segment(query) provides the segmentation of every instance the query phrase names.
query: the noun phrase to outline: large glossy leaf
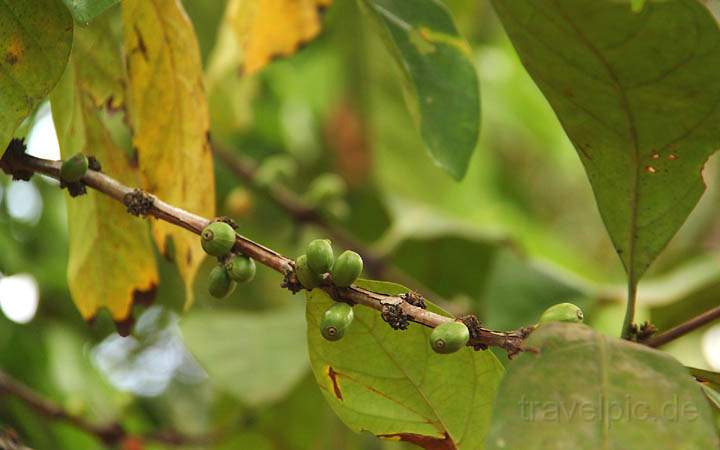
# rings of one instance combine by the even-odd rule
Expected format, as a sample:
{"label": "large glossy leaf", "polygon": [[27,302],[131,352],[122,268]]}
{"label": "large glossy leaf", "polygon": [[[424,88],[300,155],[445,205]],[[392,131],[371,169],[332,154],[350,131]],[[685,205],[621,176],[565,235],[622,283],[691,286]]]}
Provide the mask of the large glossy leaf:
{"label": "large glossy leaf", "polygon": [[359,0],[376,20],[385,37],[388,46],[404,75],[408,103],[424,142],[435,162],[455,178],[463,179],[479,136],[480,118],[480,97],[477,76],[471,60],[471,52],[467,43],[459,33],[447,8],[439,1],[413,0]]}
{"label": "large glossy leaf", "polygon": [[526,352],[508,366],[508,372],[498,392],[488,444],[489,449],[616,449],[651,450],[659,447],[693,450],[717,448],[717,439],[710,409],[698,385],[678,362],[664,353],[630,342],[605,336],[581,325],[556,323],[541,327],[528,339],[527,346],[537,349],[538,353]]}
{"label": "large glossy leaf", "polygon": [[[193,27],[178,0],[129,0],[122,3],[124,44],[129,82],[127,93],[130,121],[134,133],[133,141],[145,189],[170,203],[206,217],[214,216],[215,196],[212,160],[208,138],[209,123],[207,102],[203,86],[201,61]],[[192,283],[204,255],[197,236],[176,226],[160,221],[155,221],[152,228],[155,241],[166,256],[175,261],[186,284],[187,306],[192,302]]]}
{"label": "large glossy leaf", "polygon": [[[74,301],[85,320],[94,317],[101,306],[109,309],[114,320],[121,321],[128,317],[135,297],[152,292],[158,283],[158,275],[147,225],[143,220],[128,215],[122,205],[93,190],[88,190],[88,194],[75,198],[67,197],[69,235],[68,284]],[[58,136],[62,156],[66,158],[78,152],[95,156],[101,163],[104,172],[129,185],[137,185],[139,176],[136,169],[131,166],[124,150],[116,145],[102,120],[100,108],[110,104],[119,105],[123,91],[122,80],[117,74],[122,72],[119,36],[110,32],[110,22],[102,20],[85,29],[76,30],[75,45],[66,72],[51,96],[53,116]]]}
{"label": "large glossy leaf", "polygon": [[708,157],[720,143],[720,130],[716,125],[720,117],[720,81],[715,70],[720,62],[720,35],[716,21],[701,2],[694,0],[650,1],[640,13],[634,13],[627,2],[603,0],[513,0],[492,2],[524,64],[549,101],[578,152],[591,182],[603,220],[633,286],[683,223],[704,191],[701,171]]}
{"label": "large glossy leaf", "polygon": [[74,19],[81,24],[88,24],[111,6],[119,2],[119,0],[63,0],[70,11]]}
{"label": "large glossy leaf", "polygon": [[15,130],[26,116],[47,96],[63,74],[71,49],[73,36],[73,22],[68,10],[60,0],[40,0],[36,1],[8,1],[0,3],[0,148],[4,150]]}
{"label": "large glossy leaf", "polygon": [[[427,343],[431,329],[412,323],[406,331],[395,331],[382,321],[379,312],[360,306],[355,307],[355,319],[342,340],[334,342],[324,341],[319,330],[319,323],[324,312],[333,302],[323,290],[315,289],[308,295],[307,312],[309,353],[312,367],[317,381],[326,399],[345,424],[356,432],[368,431],[380,437],[408,441],[429,449],[481,449],[490,418],[490,407],[503,370],[498,360],[489,352],[476,352],[468,347],[452,355],[436,355]],[[396,294],[408,291],[402,286],[377,282],[359,282],[361,286],[381,292]],[[439,312],[438,308],[429,306]]]}
{"label": "large glossy leaf", "polygon": [[282,399],[307,372],[306,343],[304,337],[305,327],[302,321],[302,307],[294,306],[259,313],[253,312],[197,311],[182,320],[181,328],[186,344],[209,374],[213,382],[223,389],[250,405],[257,405]]}

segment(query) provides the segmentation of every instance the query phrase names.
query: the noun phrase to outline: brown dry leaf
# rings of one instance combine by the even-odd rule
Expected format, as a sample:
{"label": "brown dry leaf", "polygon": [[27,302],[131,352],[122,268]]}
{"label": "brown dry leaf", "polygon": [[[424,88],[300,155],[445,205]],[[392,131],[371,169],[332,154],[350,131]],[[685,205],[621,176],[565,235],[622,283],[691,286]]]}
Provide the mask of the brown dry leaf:
{"label": "brown dry leaf", "polygon": [[245,54],[243,67],[246,74],[252,74],[270,62],[274,57],[291,55],[303,44],[310,41],[319,34],[321,27],[321,11],[331,4],[332,0],[231,0],[227,7],[225,20],[231,27]]}
{"label": "brown dry leaf", "polygon": [[[199,50],[193,27],[178,0],[127,0],[122,3],[124,44],[129,81],[127,93],[128,112],[134,135],[133,140],[145,189],[160,198],[182,208],[207,217],[214,216],[215,197],[212,157],[208,140],[209,119]],[[204,255],[197,236],[176,226],[156,220],[153,224],[153,236],[162,253],[176,262],[186,287],[186,308],[192,303],[192,286],[195,275]]]}
{"label": "brown dry leaf", "polygon": [[[134,300],[152,295],[158,282],[155,258],[146,223],[142,220],[128,215],[120,203],[89,189],[87,194],[76,198],[68,198],[69,247],[68,284],[74,301],[84,319],[89,320],[95,316],[99,308],[106,307],[116,322],[124,322],[128,319]],[[57,129],[62,156],[66,158],[78,152],[94,155],[102,164],[104,172],[130,185],[137,184],[138,178],[137,171],[130,166],[126,153],[114,143],[102,120],[98,106],[122,98],[122,86],[114,76],[121,63],[119,44],[109,32],[106,21],[100,21],[90,27],[76,30],[75,45],[66,71],[51,97],[54,122]]]}

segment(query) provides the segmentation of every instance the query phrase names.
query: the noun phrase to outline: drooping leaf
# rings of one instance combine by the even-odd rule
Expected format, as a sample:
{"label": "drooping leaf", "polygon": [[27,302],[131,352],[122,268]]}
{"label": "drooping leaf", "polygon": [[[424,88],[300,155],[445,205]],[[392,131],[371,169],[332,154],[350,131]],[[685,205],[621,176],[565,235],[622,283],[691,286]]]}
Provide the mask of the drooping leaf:
{"label": "drooping leaf", "polygon": [[332,0],[231,0],[227,6],[224,23],[232,32],[243,53],[242,63],[243,73],[252,74],[268,64],[273,58],[291,55],[303,44],[307,43],[318,35],[321,29],[321,11],[331,4]]}
{"label": "drooping leaf", "polygon": [[712,406],[717,410],[720,411],[720,391],[702,382],[701,385],[703,392]]}
{"label": "drooping leaf", "polygon": [[37,0],[39,1],[7,2],[0,3],[0,148],[4,151],[15,130],[21,123],[49,93],[63,74],[71,49],[73,37],[73,25],[72,18],[64,4],[59,0]]}
{"label": "drooping leaf", "polygon": [[[158,284],[158,276],[154,255],[146,223],[142,220],[127,214],[123,205],[91,189],[87,194],[76,198],[67,197],[69,235],[68,284],[74,301],[85,320],[94,317],[101,306],[109,309],[114,320],[119,322],[128,318],[135,297],[150,295]],[[99,21],[90,27],[76,30],[75,45],[65,74],[51,96],[52,111],[63,159],[80,152],[95,156],[101,163],[104,172],[129,185],[138,185],[138,173],[129,163],[126,152],[115,144],[103,122],[98,108],[122,98],[122,85],[115,72],[122,67],[118,36],[109,32],[110,26],[106,21]]]}
{"label": "drooping leaf", "polygon": [[81,24],[86,25],[92,21],[111,6],[119,2],[119,0],[63,0],[75,20]]}
{"label": "drooping leaf", "polygon": [[[209,125],[207,101],[205,95],[199,51],[193,28],[179,1],[171,0],[129,0],[122,3],[124,44],[129,81],[127,100],[134,145],[145,189],[165,201],[206,217],[213,217],[215,202],[214,178],[208,131]],[[152,225],[153,236],[161,251],[169,258],[175,260],[186,286],[186,307],[192,303],[192,283],[204,255],[196,235],[159,220]]]}
{"label": "drooping leaf", "polygon": [[459,33],[447,8],[440,1],[410,0],[360,0],[383,31],[388,46],[403,73],[406,90],[406,99],[427,148],[434,161],[456,179],[463,179],[479,136],[480,118],[480,100],[479,87],[469,45]]}
{"label": "drooping leaf", "polygon": [[627,2],[582,0],[515,0],[492,2],[525,66],[552,106],[584,164],[606,227],[629,277],[631,285],[635,284],[683,223],[704,191],[701,171],[708,157],[720,145],[720,130],[715,125],[720,119],[720,82],[715,69],[720,63],[720,33],[716,21],[702,3],[695,0],[651,1],[646,4],[642,13],[633,13]]}
{"label": "drooping leaf", "polygon": [[539,353],[525,352],[508,366],[508,372],[499,389],[487,444],[487,449],[570,449],[631,448],[635,450],[656,449],[661,442],[663,448],[680,448],[688,450],[718,448],[711,411],[698,385],[678,362],[666,354],[644,346],[600,334],[583,325],[554,323],[540,327],[527,342],[527,346],[537,349]]}
{"label": "drooping leaf", "polygon": [[[431,350],[428,340],[431,329],[412,323],[406,331],[395,331],[382,321],[379,312],[360,306],[354,308],[355,318],[342,340],[333,342],[326,341],[321,335],[319,325],[323,312],[334,303],[323,290],[315,289],[308,296],[307,311],[309,354],[315,377],[326,399],[344,423],[356,432],[368,431],[382,438],[407,441],[429,449],[481,449],[490,419],[491,403],[503,371],[502,366],[490,352],[476,352],[468,347],[452,355],[438,355]],[[409,290],[398,285],[379,282],[358,281],[361,287],[395,295]],[[431,309],[442,313],[436,306],[430,305]]]}
{"label": "drooping leaf", "polygon": [[307,372],[306,343],[304,339],[305,327],[302,321],[302,308],[294,306],[259,313],[253,312],[228,312],[210,311],[194,312],[182,320],[181,325],[184,341],[218,386],[248,404],[254,406],[282,399]]}

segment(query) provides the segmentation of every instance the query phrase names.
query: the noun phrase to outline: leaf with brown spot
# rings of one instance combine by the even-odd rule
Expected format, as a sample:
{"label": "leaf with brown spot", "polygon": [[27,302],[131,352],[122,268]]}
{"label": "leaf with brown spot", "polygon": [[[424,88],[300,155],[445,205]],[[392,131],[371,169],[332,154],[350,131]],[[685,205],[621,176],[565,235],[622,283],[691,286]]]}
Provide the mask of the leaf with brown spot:
{"label": "leaf with brown spot", "polygon": [[[67,197],[69,236],[68,283],[74,302],[86,320],[93,318],[101,307],[107,308],[117,323],[127,323],[134,300],[152,294],[159,280],[147,225],[144,221],[127,214],[122,205],[90,189],[87,194],[76,198]],[[112,97],[121,98],[121,88],[114,75],[120,61],[119,36],[109,32],[110,23],[100,20],[88,28],[76,30],[75,45],[65,74],[51,96],[53,116],[57,130],[62,156],[66,158],[80,151],[94,156],[101,162],[104,172],[129,185],[137,184],[138,173],[130,167],[125,152],[114,143],[102,120],[100,109]]]}
{"label": "leaf with brown spot", "polygon": [[[504,370],[491,352],[477,352],[467,347],[452,355],[438,355],[431,350],[428,340],[431,329],[412,323],[406,331],[395,331],[384,323],[377,311],[362,307],[354,307],[355,318],[342,340],[334,342],[324,340],[318,327],[323,313],[334,303],[323,290],[317,289],[308,294],[307,311],[307,333],[311,365],[317,382],[327,401],[343,422],[356,432],[368,431],[382,438],[405,440],[427,449],[477,449],[482,447],[489,426],[491,405]],[[395,295],[410,291],[396,284],[361,280],[357,283],[367,289]],[[428,305],[429,309],[446,314],[434,305]]]}
{"label": "leaf with brown spot", "polygon": [[69,57],[73,39],[73,23],[72,18],[65,6],[60,0],[37,0],[33,1],[0,1],[0,149],[5,148],[19,125],[51,91],[62,75]]}
{"label": "leaf with brown spot", "polygon": [[244,74],[252,74],[268,64],[273,58],[291,55],[302,45],[310,41],[318,35],[321,29],[321,10],[331,4],[332,0],[231,0],[227,6],[224,21],[232,31],[244,54],[243,67]]}
{"label": "leaf with brown spot", "polygon": [[[194,29],[178,0],[127,0],[122,3],[124,44],[129,82],[127,98],[131,126],[133,130],[133,144],[136,149],[143,185],[149,192],[170,203],[206,217],[213,217],[215,202],[214,178],[211,154],[206,136],[209,126],[207,102],[203,85],[201,61]],[[195,275],[204,255],[197,236],[187,231],[161,221],[154,221],[152,227],[153,237],[161,252],[167,255],[170,241],[174,250],[174,260],[186,285],[186,308],[192,303],[192,287]]]}

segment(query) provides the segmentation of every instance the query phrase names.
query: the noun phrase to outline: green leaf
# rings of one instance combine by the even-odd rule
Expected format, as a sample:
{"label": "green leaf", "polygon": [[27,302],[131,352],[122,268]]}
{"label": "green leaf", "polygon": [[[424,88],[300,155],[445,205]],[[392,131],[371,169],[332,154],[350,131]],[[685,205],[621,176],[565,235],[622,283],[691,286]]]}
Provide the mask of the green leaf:
{"label": "green leaf", "polygon": [[708,400],[713,407],[719,411],[720,411],[720,392],[705,384],[701,384],[702,389]]}
{"label": "green leaf", "polygon": [[488,449],[610,449],[631,448],[635,450],[656,449],[661,442],[663,448],[681,448],[687,450],[716,448],[717,444],[712,415],[698,385],[678,362],[664,353],[627,341],[605,336],[583,325],[554,323],[540,327],[527,341],[527,347],[538,349],[537,353],[526,352],[510,364],[497,396],[491,429],[488,438]]}
{"label": "green leaf", "polygon": [[[490,352],[476,352],[468,347],[452,355],[440,355],[433,352],[427,342],[431,329],[412,323],[406,331],[395,331],[382,321],[379,312],[360,306],[355,307],[355,319],[342,340],[334,342],[324,341],[319,330],[319,323],[325,310],[334,302],[323,290],[317,289],[308,294],[307,311],[309,353],[312,367],[316,379],[327,401],[343,422],[356,432],[368,431],[380,437],[411,442],[426,448],[441,449],[481,449],[490,418],[491,403],[503,372],[501,364]],[[398,285],[371,281],[360,281],[358,286],[396,295],[409,290]],[[432,310],[442,313],[439,308],[429,305]]]}
{"label": "green leaf", "polygon": [[706,161],[720,143],[720,130],[716,125],[720,119],[720,82],[716,69],[720,63],[720,31],[708,8],[696,0],[653,1],[647,3],[642,14],[633,13],[627,2],[584,0],[495,0],[493,4],[525,66],[552,106],[584,164],[606,227],[633,286],[685,221],[704,191],[701,171]]}
{"label": "green leaf", "polygon": [[479,136],[480,118],[480,97],[477,76],[471,60],[471,50],[464,38],[460,35],[447,8],[440,1],[410,0],[360,0],[383,31],[386,43],[404,75],[407,102],[427,148],[436,163],[458,180],[464,177]]}
{"label": "green leaf", "polygon": [[71,16],[60,0],[38,0],[36,1],[13,1],[0,3],[0,149],[4,150],[15,130],[21,123],[48,94],[59,80],[64,70],[69,57],[73,38],[73,24]]}
{"label": "green leaf", "polygon": [[111,6],[119,2],[119,0],[63,0],[75,20],[81,24],[86,25],[95,19],[99,15]]}
{"label": "green leaf", "polygon": [[250,405],[258,405],[282,399],[307,372],[306,343],[304,339],[305,327],[301,319],[303,311],[298,305],[264,312],[196,311],[181,321],[181,329],[186,344],[217,385],[224,390]]}
{"label": "green leaf", "polygon": [[[143,220],[127,214],[123,205],[93,190],[88,190],[87,194],[76,198],[67,197],[69,235],[68,284],[74,301],[85,320],[95,317],[99,308],[107,307],[115,321],[123,321],[129,316],[135,297],[153,293],[158,283],[158,274],[147,225]],[[122,69],[119,33],[113,34],[110,20],[100,20],[90,27],[76,30],[75,44],[66,72],[51,96],[52,110],[62,157],[67,158],[79,152],[95,156],[101,163],[104,172],[131,186],[140,183],[137,168],[132,167],[125,151],[114,142],[105,124],[100,110],[106,105],[118,107],[122,99],[123,88]]]}

